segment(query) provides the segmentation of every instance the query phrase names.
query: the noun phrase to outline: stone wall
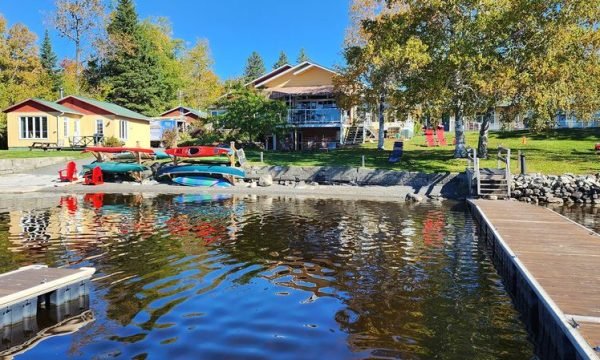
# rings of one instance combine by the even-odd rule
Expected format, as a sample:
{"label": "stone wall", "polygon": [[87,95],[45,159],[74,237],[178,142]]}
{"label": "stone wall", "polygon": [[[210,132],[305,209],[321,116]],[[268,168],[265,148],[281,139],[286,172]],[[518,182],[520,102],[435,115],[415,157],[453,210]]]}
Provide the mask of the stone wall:
{"label": "stone wall", "polygon": [[65,163],[73,159],[72,157],[42,157],[38,158],[27,158],[5,159],[0,159],[0,175],[16,173],[23,171],[56,164],[61,163]]}
{"label": "stone wall", "polygon": [[538,174],[518,175],[513,178],[512,188],[512,197],[522,201],[537,203],[555,203],[559,204],[566,203],[593,204],[600,204],[600,173],[593,175],[580,175],[566,174],[558,176],[554,175],[544,175]]}

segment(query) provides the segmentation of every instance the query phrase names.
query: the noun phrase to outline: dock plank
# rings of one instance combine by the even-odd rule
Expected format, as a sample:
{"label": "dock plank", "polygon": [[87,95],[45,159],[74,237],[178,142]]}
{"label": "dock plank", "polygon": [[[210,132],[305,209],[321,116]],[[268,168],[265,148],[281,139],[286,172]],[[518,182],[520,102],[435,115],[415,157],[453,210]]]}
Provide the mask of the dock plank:
{"label": "dock plank", "polygon": [[[564,314],[571,314],[584,317],[600,317],[600,236],[592,231],[583,227],[548,209],[538,206],[512,201],[473,200],[472,202],[485,216],[491,225],[532,276]],[[600,323],[585,323],[580,326],[579,332],[592,348],[600,345]]]}

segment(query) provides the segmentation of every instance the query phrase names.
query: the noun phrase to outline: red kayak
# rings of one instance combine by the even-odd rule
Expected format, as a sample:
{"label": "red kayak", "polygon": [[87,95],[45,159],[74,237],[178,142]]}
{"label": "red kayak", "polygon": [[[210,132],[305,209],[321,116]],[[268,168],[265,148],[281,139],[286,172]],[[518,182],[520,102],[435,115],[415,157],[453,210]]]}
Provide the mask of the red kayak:
{"label": "red kayak", "polygon": [[165,151],[168,155],[179,157],[210,157],[214,156],[231,154],[232,153],[231,149],[227,148],[207,146],[189,146],[187,147],[182,147],[167,149]]}
{"label": "red kayak", "polygon": [[85,152],[90,152],[109,153],[113,153],[132,152],[154,154],[154,150],[150,149],[143,148],[121,147],[87,147],[82,151]]}

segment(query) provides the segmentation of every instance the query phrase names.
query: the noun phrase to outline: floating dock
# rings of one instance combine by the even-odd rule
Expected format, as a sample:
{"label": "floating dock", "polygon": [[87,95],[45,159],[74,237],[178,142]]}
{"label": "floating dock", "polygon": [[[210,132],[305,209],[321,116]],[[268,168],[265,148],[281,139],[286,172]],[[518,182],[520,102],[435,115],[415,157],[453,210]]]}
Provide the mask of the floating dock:
{"label": "floating dock", "polygon": [[89,281],[95,270],[94,268],[84,267],[76,269],[49,268],[44,265],[31,265],[9,272],[0,275],[0,329],[19,323],[35,319],[39,307],[47,308],[55,306],[59,306],[72,301],[87,297],[89,293]]}
{"label": "floating dock", "polygon": [[516,308],[523,314],[523,320],[534,338],[537,353],[543,358],[562,359],[600,359],[600,235],[546,208],[514,201],[468,200],[469,205],[480,226],[479,237],[486,240],[493,261],[515,303]]}

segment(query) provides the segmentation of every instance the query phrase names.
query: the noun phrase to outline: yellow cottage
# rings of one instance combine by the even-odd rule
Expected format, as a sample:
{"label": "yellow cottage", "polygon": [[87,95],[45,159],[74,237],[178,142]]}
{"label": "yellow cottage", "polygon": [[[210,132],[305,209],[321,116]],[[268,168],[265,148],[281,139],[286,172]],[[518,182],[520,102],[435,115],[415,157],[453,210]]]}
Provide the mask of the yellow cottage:
{"label": "yellow cottage", "polygon": [[82,148],[89,145],[101,143],[105,137],[115,137],[129,147],[150,147],[150,119],[143,115],[117,105],[80,96],[71,95],[54,102],[33,98],[18,103],[4,110],[7,115],[8,148],[27,148],[41,143],[52,147],[71,148]]}

